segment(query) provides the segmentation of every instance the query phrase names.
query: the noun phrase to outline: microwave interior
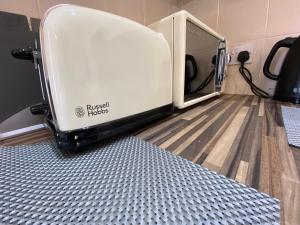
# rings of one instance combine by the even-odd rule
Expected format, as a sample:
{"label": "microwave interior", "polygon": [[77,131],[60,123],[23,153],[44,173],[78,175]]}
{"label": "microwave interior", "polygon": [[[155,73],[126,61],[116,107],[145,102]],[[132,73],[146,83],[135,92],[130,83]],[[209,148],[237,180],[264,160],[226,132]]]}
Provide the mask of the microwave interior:
{"label": "microwave interior", "polygon": [[220,75],[223,79],[224,67],[223,56],[225,56],[225,45],[224,41],[219,39],[211,34],[207,31],[201,28],[188,20],[186,22],[186,52],[185,71],[184,94],[184,101],[186,102],[221,90],[221,82]]}

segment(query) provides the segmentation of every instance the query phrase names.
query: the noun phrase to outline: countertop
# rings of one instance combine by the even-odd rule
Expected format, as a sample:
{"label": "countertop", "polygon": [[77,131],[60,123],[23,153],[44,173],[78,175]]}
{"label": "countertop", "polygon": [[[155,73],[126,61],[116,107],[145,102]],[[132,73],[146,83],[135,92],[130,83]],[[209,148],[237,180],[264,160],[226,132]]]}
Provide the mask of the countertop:
{"label": "countertop", "polygon": [[[133,134],[173,153],[240,182],[281,200],[281,218],[283,224],[297,224],[300,220],[300,177],[300,150],[289,146],[287,142],[280,109],[281,105],[296,106],[290,103],[284,103],[269,99],[262,99],[254,96],[222,95],[223,96],[211,99],[184,110],[178,110],[171,116],[144,127]],[[29,144],[52,138],[52,136],[48,130],[42,130],[37,132],[6,140],[0,142],[0,145],[6,145]]]}

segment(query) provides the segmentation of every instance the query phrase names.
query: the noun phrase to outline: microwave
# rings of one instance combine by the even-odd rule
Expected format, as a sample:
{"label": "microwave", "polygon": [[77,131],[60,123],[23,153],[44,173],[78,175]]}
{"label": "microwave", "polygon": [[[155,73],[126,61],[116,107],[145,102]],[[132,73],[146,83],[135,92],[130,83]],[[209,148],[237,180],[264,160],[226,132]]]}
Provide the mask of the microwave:
{"label": "microwave", "polygon": [[189,13],[183,10],[173,14],[154,23],[148,26],[153,30],[162,34],[168,42],[172,57],[173,95],[173,102],[176,108],[184,108],[216,96],[220,95],[224,76],[225,67],[229,59],[226,50],[226,39]]}

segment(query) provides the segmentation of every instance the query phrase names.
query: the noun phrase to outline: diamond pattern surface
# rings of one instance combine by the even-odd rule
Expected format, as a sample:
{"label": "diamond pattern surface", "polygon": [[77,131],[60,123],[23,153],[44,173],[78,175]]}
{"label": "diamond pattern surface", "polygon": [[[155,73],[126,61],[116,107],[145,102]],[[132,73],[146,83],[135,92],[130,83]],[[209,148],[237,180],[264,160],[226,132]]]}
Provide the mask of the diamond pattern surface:
{"label": "diamond pattern surface", "polygon": [[300,108],[298,108],[282,106],[282,115],[287,135],[288,143],[293,146],[298,147],[300,147]]}
{"label": "diamond pattern surface", "polygon": [[135,137],[115,137],[84,152],[79,153],[63,152],[57,149],[52,142],[45,142],[33,145],[10,147],[0,147],[0,224],[26,224],[30,225],[75,224],[83,225],[92,224],[216,224],[279,224],[280,217],[279,201],[259,192],[183,159]]}

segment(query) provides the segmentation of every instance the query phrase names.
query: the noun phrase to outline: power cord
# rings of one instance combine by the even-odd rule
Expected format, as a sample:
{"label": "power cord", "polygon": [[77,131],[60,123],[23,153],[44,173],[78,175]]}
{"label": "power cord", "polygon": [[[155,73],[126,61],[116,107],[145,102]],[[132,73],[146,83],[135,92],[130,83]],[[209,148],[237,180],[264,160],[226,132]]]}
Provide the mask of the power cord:
{"label": "power cord", "polygon": [[249,60],[250,56],[249,52],[247,51],[243,51],[239,53],[238,56],[237,60],[241,63],[239,70],[240,73],[243,77],[247,83],[250,87],[251,91],[257,96],[265,98],[269,98],[271,97],[268,93],[256,86],[253,82],[252,75],[251,73],[244,65],[247,60]]}
{"label": "power cord", "polygon": [[[190,93],[191,94],[197,93],[198,92],[203,89],[211,82],[215,75],[215,69],[213,69],[210,73],[203,81],[195,90]],[[212,63],[215,67],[216,63],[217,58],[215,54],[212,58]]]}
{"label": "power cord", "polygon": [[198,92],[206,87],[212,80],[215,74],[215,70],[212,70],[212,71],[205,79],[196,89],[191,92],[191,94],[197,93]]}

